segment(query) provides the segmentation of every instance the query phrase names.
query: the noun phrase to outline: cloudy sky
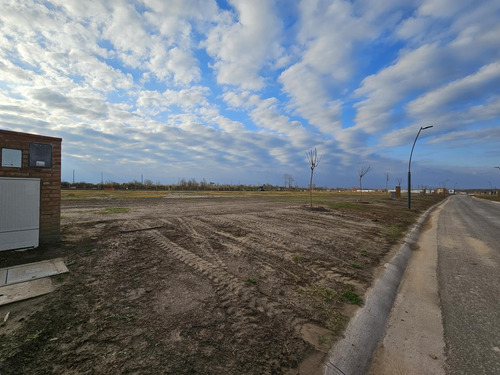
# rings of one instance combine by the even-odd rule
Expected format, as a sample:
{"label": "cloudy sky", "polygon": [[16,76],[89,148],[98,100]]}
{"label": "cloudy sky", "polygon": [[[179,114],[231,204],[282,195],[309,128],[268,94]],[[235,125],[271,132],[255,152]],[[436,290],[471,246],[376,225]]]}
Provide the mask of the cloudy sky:
{"label": "cloudy sky", "polygon": [[176,183],[181,178],[238,184],[283,184],[283,174],[291,174],[298,185],[307,186],[309,170],[305,151],[316,148],[322,159],[315,173],[316,185],[348,187],[358,184],[358,168],[371,165],[372,170],[363,180],[366,187],[385,187],[385,172],[390,172],[390,187],[401,177],[405,188],[411,144],[421,126],[435,125],[421,133],[412,160],[413,186],[500,187],[500,150],[500,2],[488,0],[220,0],[140,0],[134,1],[60,0],[54,1],[0,0],[0,128],[63,138],[62,180],[71,181],[74,169],[76,181],[100,182],[102,172],[105,181],[126,182],[143,178],[162,183]]}

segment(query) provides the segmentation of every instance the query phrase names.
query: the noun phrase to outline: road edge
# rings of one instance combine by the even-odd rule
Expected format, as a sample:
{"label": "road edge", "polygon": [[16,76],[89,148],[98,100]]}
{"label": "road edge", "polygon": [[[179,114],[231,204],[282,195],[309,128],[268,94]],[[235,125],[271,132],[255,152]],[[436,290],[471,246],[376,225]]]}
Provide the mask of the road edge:
{"label": "road edge", "polygon": [[435,209],[446,202],[450,198],[447,198],[432,206],[423,213],[406,236],[397,253],[384,265],[385,269],[380,277],[376,279],[372,287],[366,293],[364,306],[358,310],[347,326],[342,339],[333,346],[328,354],[324,369],[324,375],[352,375],[365,374],[368,370],[374,353],[378,344],[384,335],[387,320],[397,295],[398,289],[412,253],[411,246],[417,242],[423,223]]}

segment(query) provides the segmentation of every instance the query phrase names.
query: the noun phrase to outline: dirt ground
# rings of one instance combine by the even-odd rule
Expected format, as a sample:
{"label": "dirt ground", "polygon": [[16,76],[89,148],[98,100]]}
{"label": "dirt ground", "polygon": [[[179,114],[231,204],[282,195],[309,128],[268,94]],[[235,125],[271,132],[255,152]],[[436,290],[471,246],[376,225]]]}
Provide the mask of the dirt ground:
{"label": "dirt ground", "polygon": [[64,258],[70,273],[53,277],[58,290],[48,295],[0,307],[0,374],[321,374],[326,353],[339,336],[373,280],[374,269],[401,238],[407,228],[423,210],[441,198],[427,196],[414,198],[412,211],[405,210],[406,201],[377,197],[365,203],[325,204],[312,210],[302,203],[270,197],[235,198],[176,194],[163,198],[141,199],[105,199],[62,202],[62,242],[60,246],[43,247],[22,252],[6,251],[0,253],[0,267],[60,257]]}

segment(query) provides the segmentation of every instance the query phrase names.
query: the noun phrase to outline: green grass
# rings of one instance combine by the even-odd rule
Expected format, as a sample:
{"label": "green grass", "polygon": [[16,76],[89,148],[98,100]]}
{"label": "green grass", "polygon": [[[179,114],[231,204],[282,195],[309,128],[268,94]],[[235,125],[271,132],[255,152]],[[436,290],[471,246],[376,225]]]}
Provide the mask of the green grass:
{"label": "green grass", "polygon": [[349,303],[357,305],[362,305],[363,303],[363,301],[355,292],[348,290],[344,292],[343,292],[342,296],[343,296],[345,300]]}
{"label": "green grass", "polygon": [[396,223],[391,225],[386,229],[385,234],[387,238],[393,242],[397,241],[398,240],[403,236],[406,231],[406,229],[403,225]]}
{"label": "green grass", "polygon": [[350,266],[357,269],[361,269],[362,267],[362,266],[356,263],[351,263]]}
{"label": "green grass", "polygon": [[320,337],[319,335],[318,342],[320,346],[322,346],[331,347],[332,343],[332,339],[329,337],[321,335]]}
{"label": "green grass", "polygon": [[37,340],[44,331],[44,329],[40,329],[42,330],[39,330],[33,334],[27,336],[25,340],[25,344],[26,343]]}
{"label": "green grass", "polygon": [[326,302],[334,302],[338,300],[338,293],[334,290],[330,288],[321,286],[313,285],[310,286],[302,292],[313,297],[318,298]]}
{"label": "green grass", "polygon": [[53,276],[52,277],[56,282],[61,283],[63,282],[66,276],[66,274],[61,273]]}
{"label": "green grass", "polygon": [[103,210],[95,212],[97,214],[111,214],[128,213],[130,210],[130,208],[122,207],[108,207]]}
{"label": "green grass", "polygon": [[295,263],[301,263],[299,262],[303,261],[303,256],[297,253],[295,254],[291,257],[291,260]]}
{"label": "green grass", "polygon": [[495,195],[491,196],[487,195],[474,195],[478,198],[479,198],[492,201],[500,202],[500,195]]}
{"label": "green grass", "polygon": [[325,327],[330,330],[335,334],[337,334],[342,330],[346,323],[348,319],[347,317],[338,311],[333,309],[324,309],[323,312],[326,322]]}
{"label": "green grass", "polygon": [[256,279],[251,278],[247,278],[247,282],[251,284],[255,284],[257,282]]}
{"label": "green grass", "polygon": [[330,330],[335,334],[338,334],[343,328],[348,318],[340,312],[337,304],[341,299],[341,295],[333,289],[323,286],[311,285],[307,288],[299,291],[299,294],[306,295],[312,298],[314,307],[319,310],[326,328]]}

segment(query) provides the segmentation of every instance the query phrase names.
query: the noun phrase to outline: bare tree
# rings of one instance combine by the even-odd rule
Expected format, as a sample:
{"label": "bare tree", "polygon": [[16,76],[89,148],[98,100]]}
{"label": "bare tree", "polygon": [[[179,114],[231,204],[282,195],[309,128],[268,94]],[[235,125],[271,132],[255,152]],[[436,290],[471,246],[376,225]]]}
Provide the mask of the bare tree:
{"label": "bare tree", "polygon": [[365,167],[366,166],[361,166],[358,171],[360,184],[360,194],[361,192],[360,198],[360,202],[362,199],[362,178],[372,169],[371,166]]}
{"label": "bare tree", "polygon": [[386,192],[388,192],[388,186],[389,176],[390,178],[389,172],[385,172],[386,182]]}
{"label": "bare tree", "polygon": [[397,186],[401,186],[402,180],[402,179],[403,178],[399,177],[396,179],[398,184]]}
{"label": "bare tree", "polygon": [[313,184],[312,186],[313,176],[313,172],[315,168],[319,165],[321,158],[322,157],[318,157],[316,148],[313,149],[315,150],[310,150],[306,152],[308,162],[309,162],[311,166],[310,165],[311,170],[309,187],[310,193],[310,207],[312,207],[313,206],[312,201],[312,190]]}
{"label": "bare tree", "polygon": [[284,174],[284,187],[286,188],[288,183],[288,187],[289,189],[291,188],[291,184],[294,180],[291,174]]}
{"label": "bare tree", "polygon": [[206,190],[208,185],[208,184],[205,178],[203,177],[201,181],[200,180],[200,184],[201,190]]}

